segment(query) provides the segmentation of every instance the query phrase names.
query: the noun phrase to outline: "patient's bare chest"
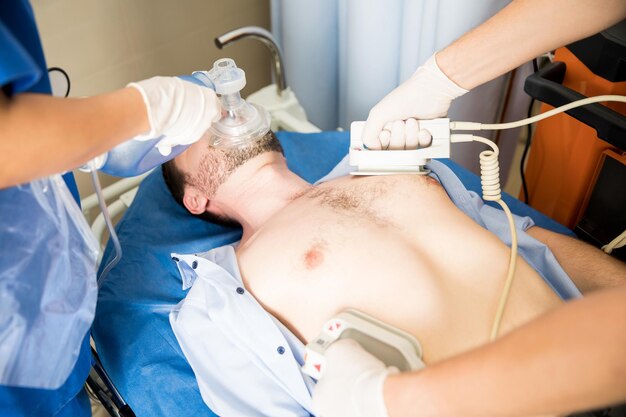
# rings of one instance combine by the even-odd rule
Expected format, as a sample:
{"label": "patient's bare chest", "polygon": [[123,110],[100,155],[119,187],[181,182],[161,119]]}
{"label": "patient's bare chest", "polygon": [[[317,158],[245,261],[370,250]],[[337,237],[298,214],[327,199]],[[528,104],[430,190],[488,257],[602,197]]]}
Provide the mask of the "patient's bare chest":
{"label": "patient's bare chest", "polygon": [[[305,342],[316,336],[324,322],[344,309],[355,308],[413,334],[425,344],[428,359],[437,360],[486,341],[493,312],[506,271],[509,251],[496,237],[475,223],[453,205],[441,187],[424,178],[381,177],[363,181],[343,180],[310,190],[272,218],[251,238],[240,246],[237,253],[240,270],[246,286],[262,305]],[[521,260],[520,273],[525,277],[518,279],[512,299],[518,318],[531,317],[554,303],[545,284],[540,284],[532,270]],[[530,312],[522,306],[530,299],[538,300]]]}
{"label": "patient's bare chest", "polygon": [[[437,223],[446,224],[445,212],[451,209],[449,201],[440,187],[424,179],[410,178],[399,182],[384,178],[371,181],[346,181],[310,190],[269,221],[250,239],[238,249],[239,265],[246,284],[261,303],[284,322],[290,323],[305,338],[312,337],[327,318],[346,308],[358,308],[389,321],[398,321],[401,316],[425,314],[428,305],[414,302],[429,293],[432,301],[438,297],[437,278],[441,273],[428,250],[428,242]],[[439,212],[439,221],[426,214],[431,209]]]}

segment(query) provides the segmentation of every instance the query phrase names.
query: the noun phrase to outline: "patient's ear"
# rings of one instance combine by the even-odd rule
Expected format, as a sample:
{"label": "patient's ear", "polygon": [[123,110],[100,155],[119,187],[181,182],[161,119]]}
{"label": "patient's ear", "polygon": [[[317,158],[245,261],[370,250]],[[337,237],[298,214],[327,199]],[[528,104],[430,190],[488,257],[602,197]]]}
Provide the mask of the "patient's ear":
{"label": "patient's ear", "polygon": [[186,189],[184,193],[183,200],[184,205],[191,213],[196,215],[201,214],[205,212],[207,208],[209,203],[209,199],[202,194],[192,189]]}

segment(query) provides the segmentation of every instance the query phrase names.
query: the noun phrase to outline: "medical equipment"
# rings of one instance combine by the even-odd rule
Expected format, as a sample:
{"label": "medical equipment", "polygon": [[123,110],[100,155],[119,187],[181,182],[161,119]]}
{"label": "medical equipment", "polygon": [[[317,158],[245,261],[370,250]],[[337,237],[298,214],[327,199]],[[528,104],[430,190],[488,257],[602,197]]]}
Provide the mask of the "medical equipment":
{"label": "medical equipment", "polygon": [[[523,173],[527,180],[528,198],[532,205],[556,220],[573,229],[579,238],[622,260],[626,261],[626,245],[626,175],[626,104],[618,103],[611,106],[596,104],[579,108],[570,112],[570,117],[562,115],[538,123],[532,137],[533,147],[530,151]],[[589,96],[604,94],[626,95],[626,72],[622,66],[626,53],[626,19],[614,26],[595,35],[556,50],[552,61],[527,78],[524,87],[526,93],[542,103],[541,111]],[[566,147],[572,152],[561,152]]]}
{"label": "medical equipment", "polygon": [[215,87],[215,91],[219,94],[223,109],[222,118],[210,126],[209,133],[212,146],[220,148],[235,148],[244,146],[257,140],[267,133],[270,128],[270,115],[265,109],[257,105],[248,103],[241,98],[240,92],[244,87],[246,83],[244,71],[237,67],[233,59],[225,58],[215,62],[213,67],[206,75]]}
{"label": "medical equipment", "polygon": [[392,366],[403,372],[422,369],[425,365],[422,360],[422,349],[417,339],[407,332],[400,330],[357,310],[349,309],[328,321],[323,327],[321,332],[314,340],[307,344],[304,360],[303,372],[315,379],[322,377],[325,370],[325,362],[324,353],[331,344],[341,339],[348,338],[355,340],[367,351],[379,359],[387,366]]}
{"label": "medical equipment", "polygon": [[[626,218],[619,213],[626,213],[626,201],[618,202],[613,197],[626,187],[626,164],[619,169],[613,167],[604,173],[609,175],[604,187],[611,182],[613,190],[606,196],[596,201],[593,210],[602,210],[602,221],[598,223],[593,217],[582,220],[595,184],[593,180],[605,160],[603,153],[610,150],[620,154],[626,151],[626,104],[617,103],[610,105],[593,104],[573,110],[567,115],[557,116],[536,124],[532,138],[533,146],[530,150],[524,170],[530,203],[535,207],[575,231],[579,238],[600,248],[626,229]],[[624,65],[626,54],[626,19],[614,26],[594,35],[555,50],[551,60],[526,79],[523,90],[541,104],[540,112],[589,96],[606,95],[626,95],[626,71]],[[626,249],[623,249],[621,259],[626,261]],[[566,153],[561,149],[572,149]],[[619,257],[620,251],[612,255]],[[609,191],[605,188],[600,192]]]}
{"label": "medical equipment", "polygon": [[[270,117],[268,112],[258,105],[248,103],[240,97],[240,92],[246,84],[245,73],[242,69],[238,68],[233,59],[225,58],[216,61],[210,71],[196,71],[190,75],[178,77],[183,80],[198,85],[215,90],[220,97],[220,102],[222,106],[222,117],[211,125],[209,130],[212,145],[218,147],[236,147],[244,145],[263,136],[270,129]],[[168,136],[163,135],[153,138],[143,138],[139,140],[128,140],[96,158],[81,169],[88,172],[95,168],[110,175],[122,177],[128,177],[140,175],[159,165],[172,159],[184,151],[191,144],[169,144]]]}
{"label": "medical equipment", "polygon": [[366,149],[361,139],[365,122],[356,121],[351,124],[350,139],[350,164],[358,168],[351,175],[375,175],[412,174],[425,175],[430,172],[424,167],[431,158],[450,158],[450,123],[448,118],[431,119],[418,121],[419,130],[427,131],[431,138],[429,147],[411,150],[370,150]]}
{"label": "medical equipment", "polygon": [[271,116],[271,130],[276,131],[281,130],[308,133],[320,132],[319,128],[308,121],[306,113],[300,104],[295,94],[286,82],[282,54],[271,33],[264,28],[252,26],[246,26],[225,33],[214,39],[216,45],[220,50],[240,40],[248,38],[259,40],[268,48],[272,56],[272,77],[275,82],[249,95],[246,100],[249,103],[259,105],[268,111]]}
{"label": "medical equipment", "polygon": [[419,121],[419,128],[428,131],[432,137],[432,146],[414,150],[367,150],[361,139],[364,122],[353,122],[351,126],[350,149],[350,163],[358,169],[351,175],[383,175],[415,172],[425,174],[429,173],[423,167],[430,158],[450,158],[450,143],[465,142],[475,140],[475,136],[467,134],[457,134],[452,132],[459,131],[499,130],[516,128],[537,122],[560,113],[593,103],[614,101],[615,102],[626,102],[626,96],[612,95],[604,95],[578,100],[533,117],[514,122],[495,124],[486,124],[471,122],[457,122],[444,118]]}

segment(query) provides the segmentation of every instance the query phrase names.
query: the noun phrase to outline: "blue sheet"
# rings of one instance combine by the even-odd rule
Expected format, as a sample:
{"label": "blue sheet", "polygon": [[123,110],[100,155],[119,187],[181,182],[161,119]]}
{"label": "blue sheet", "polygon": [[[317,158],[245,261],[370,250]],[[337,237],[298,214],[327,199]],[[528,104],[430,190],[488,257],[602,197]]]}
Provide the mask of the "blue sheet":
{"label": "blue sheet", "polygon": [[[117,388],[137,415],[198,416],[215,416],[203,402],[193,373],[183,356],[170,326],[168,316],[172,307],[185,297],[180,278],[174,262],[170,258],[170,252],[187,253],[201,252],[239,240],[241,233],[240,229],[217,226],[192,217],[173,200],[166,188],[160,170],[156,170],[143,181],[133,203],[117,226],[119,237],[124,253],[122,260],[110,273],[100,290],[97,310],[92,332],[103,364]],[[276,132],[283,146],[290,169],[309,182],[314,182],[330,171],[347,152],[350,135],[346,132],[327,132],[312,134]],[[537,225],[561,233],[572,234],[569,230],[510,196],[504,196],[514,214],[531,216]],[[449,160],[444,160],[468,188],[480,193],[480,181],[478,177]],[[103,265],[113,256],[108,246],[103,259]]]}

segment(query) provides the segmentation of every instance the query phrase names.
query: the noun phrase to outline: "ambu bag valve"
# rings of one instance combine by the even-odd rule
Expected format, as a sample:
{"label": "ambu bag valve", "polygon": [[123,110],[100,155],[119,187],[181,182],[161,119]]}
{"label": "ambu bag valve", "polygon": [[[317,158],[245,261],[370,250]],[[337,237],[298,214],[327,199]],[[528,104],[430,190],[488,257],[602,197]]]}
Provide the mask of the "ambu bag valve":
{"label": "ambu bag valve", "polygon": [[235,63],[232,59],[224,58],[215,62],[213,68],[206,74],[213,84],[216,92],[220,97],[222,108],[222,118],[211,125],[209,132],[212,145],[219,148],[235,148],[244,146],[257,140],[266,134],[270,128],[270,114],[260,106],[248,103],[241,98],[240,92],[246,85],[245,73]]}

